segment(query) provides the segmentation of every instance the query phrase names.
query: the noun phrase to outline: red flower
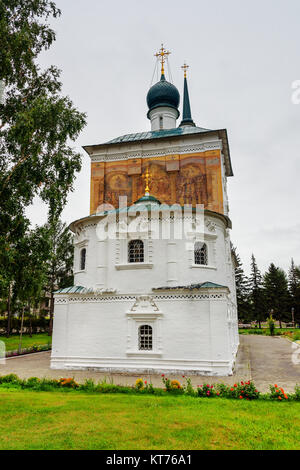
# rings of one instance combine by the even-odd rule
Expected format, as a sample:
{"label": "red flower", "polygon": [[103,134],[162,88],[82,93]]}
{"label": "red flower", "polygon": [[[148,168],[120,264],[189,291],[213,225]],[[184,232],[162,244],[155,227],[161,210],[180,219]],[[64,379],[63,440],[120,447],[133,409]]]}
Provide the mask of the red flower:
{"label": "red flower", "polygon": [[231,388],[230,391],[234,391],[234,388]]}
{"label": "red flower", "polygon": [[243,396],[239,395],[241,396],[238,398],[243,399]]}
{"label": "red flower", "polygon": [[278,388],[278,386],[279,385],[275,384],[275,388]]}
{"label": "red flower", "polygon": [[185,378],[184,374],[182,377]]}
{"label": "red flower", "polygon": [[146,379],[144,383],[147,384],[147,383]]}
{"label": "red flower", "polygon": [[244,383],[245,382],[241,381],[241,385],[244,385]]}
{"label": "red flower", "polygon": [[234,387],[237,387],[237,384],[234,384]]}
{"label": "red flower", "polygon": [[163,377],[166,375],[164,374],[160,375]]}

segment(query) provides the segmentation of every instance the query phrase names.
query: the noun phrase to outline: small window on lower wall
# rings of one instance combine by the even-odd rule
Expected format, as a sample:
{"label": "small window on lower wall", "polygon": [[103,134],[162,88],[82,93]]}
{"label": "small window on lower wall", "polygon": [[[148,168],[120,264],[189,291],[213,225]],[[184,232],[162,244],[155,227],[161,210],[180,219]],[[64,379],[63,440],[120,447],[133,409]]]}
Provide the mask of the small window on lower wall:
{"label": "small window on lower wall", "polygon": [[128,262],[131,263],[138,263],[144,262],[144,244],[142,240],[136,239],[138,240],[131,240],[128,244]]}
{"label": "small window on lower wall", "polygon": [[207,265],[208,263],[208,259],[207,246],[205,243],[201,242],[196,242],[194,246],[194,263],[198,265]]}
{"label": "small window on lower wall", "polygon": [[152,350],[153,346],[153,340],[152,327],[149,325],[143,325],[139,327],[138,342],[139,340],[139,350]]}
{"label": "small window on lower wall", "polygon": [[85,270],[86,266],[86,248],[83,248],[80,253],[80,270]]}

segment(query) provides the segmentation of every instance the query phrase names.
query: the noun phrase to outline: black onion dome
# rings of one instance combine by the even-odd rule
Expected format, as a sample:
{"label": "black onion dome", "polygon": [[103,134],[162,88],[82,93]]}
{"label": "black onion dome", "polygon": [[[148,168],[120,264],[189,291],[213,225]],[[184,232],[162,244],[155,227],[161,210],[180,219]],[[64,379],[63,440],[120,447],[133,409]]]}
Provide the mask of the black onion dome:
{"label": "black onion dome", "polygon": [[153,85],[149,90],[147,96],[147,103],[149,110],[147,115],[148,119],[150,111],[158,107],[162,107],[163,106],[167,107],[171,107],[177,110],[179,115],[178,106],[179,108],[180,97],[179,93],[176,87],[171,83],[165,80],[164,74],[162,75],[160,81]]}

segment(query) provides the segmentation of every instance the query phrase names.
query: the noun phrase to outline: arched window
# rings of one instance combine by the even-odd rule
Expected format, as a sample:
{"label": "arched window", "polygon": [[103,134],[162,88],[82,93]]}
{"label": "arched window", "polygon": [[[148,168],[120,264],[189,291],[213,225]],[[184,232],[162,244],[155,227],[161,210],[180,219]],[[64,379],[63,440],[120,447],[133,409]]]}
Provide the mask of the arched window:
{"label": "arched window", "polygon": [[160,130],[163,129],[163,116],[160,115],[159,118],[159,128]]}
{"label": "arched window", "polygon": [[131,240],[128,245],[128,261],[129,263],[133,263],[144,262],[144,244],[142,240]]}
{"label": "arched window", "polygon": [[139,333],[138,337],[139,343],[139,350],[152,350],[152,338],[153,340],[152,333],[152,327],[149,325],[143,325],[139,327]]}
{"label": "arched window", "polygon": [[194,248],[194,263],[198,265],[207,265],[208,263],[207,245],[204,243],[200,242],[196,242]]}
{"label": "arched window", "polygon": [[86,248],[83,248],[80,253],[80,270],[85,270],[86,266]]}

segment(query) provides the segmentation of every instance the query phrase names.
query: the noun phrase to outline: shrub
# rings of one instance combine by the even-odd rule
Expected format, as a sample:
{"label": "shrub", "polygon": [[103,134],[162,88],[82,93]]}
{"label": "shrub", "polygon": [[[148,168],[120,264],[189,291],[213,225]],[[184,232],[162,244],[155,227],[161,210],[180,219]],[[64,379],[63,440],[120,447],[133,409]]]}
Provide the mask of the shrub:
{"label": "shrub", "polygon": [[74,378],[62,378],[58,381],[58,385],[61,387],[69,388],[73,388],[74,389],[79,387],[79,384],[75,382]]}
{"label": "shrub", "polygon": [[275,385],[270,385],[270,397],[271,399],[275,399],[280,401],[289,399],[288,395],[286,394],[283,388],[279,388],[276,383]]}
{"label": "shrub", "polygon": [[199,397],[206,397],[208,398],[216,396],[216,392],[214,388],[214,385],[205,384],[203,385],[198,386],[197,391]]}
{"label": "shrub", "polygon": [[275,324],[274,320],[272,316],[272,314],[269,315],[271,316],[267,319],[270,333],[271,336],[274,336],[275,332]]}
{"label": "shrub", "polygon": [[79,385],[80,390],[91,392],[97,391],[97,386],[94,381],[93,379],[86,379],[84,383],[84,384]]}
{"label": "shrub", "polygon": [[300,402],[300,385],[297,384],[295,387],[295,400],[299,400]]}
{"label": "shrub", "polygon": [[135,383],[135,388],[140,391],[144,389],[144,383],[143,379],[139,378],[138,378]]}
{"label": "shrub", "polygon": [[4,376],[0,376],[0,384],[5,383],[18,383],[18,385],[21,381],[17,375],[13,374],[11,374]]}
{"label": "shrub", "polygon": [[235,383],[232,387],[224,384],[217,384],[217,395],[220,396],[229,398],[242,399],[251,400],[259,398],[260,392],[256,388],[254,383],[251,381],[244,382],[242,381],[239,383]]}
{"label": "shrub", "polygon": [[[186,385],[184,386],[185,394],[189,395],[190,396],[194,396],[195,394],[195,392],[192,385],[191,380],[190,378],[186,378]],[[185,376],[182,377],[185,378]]]}

